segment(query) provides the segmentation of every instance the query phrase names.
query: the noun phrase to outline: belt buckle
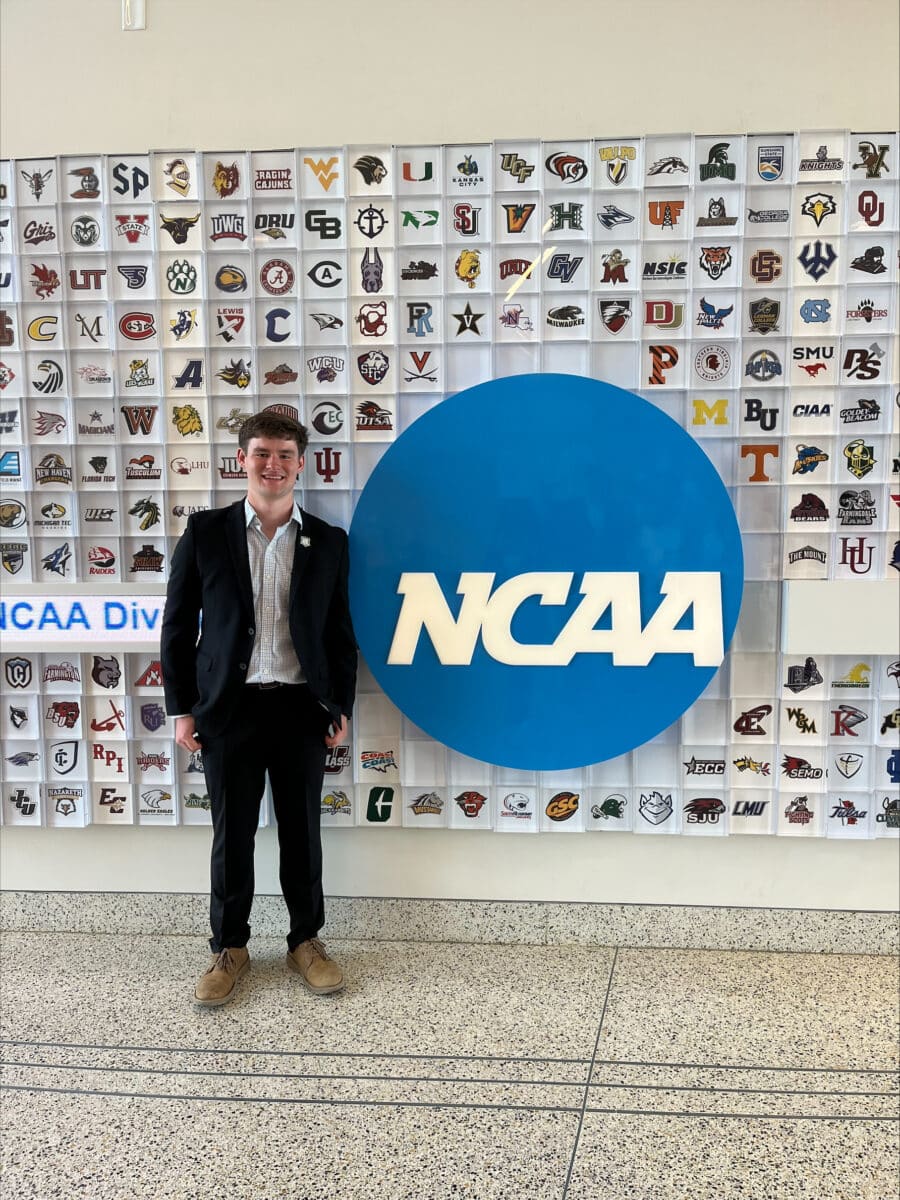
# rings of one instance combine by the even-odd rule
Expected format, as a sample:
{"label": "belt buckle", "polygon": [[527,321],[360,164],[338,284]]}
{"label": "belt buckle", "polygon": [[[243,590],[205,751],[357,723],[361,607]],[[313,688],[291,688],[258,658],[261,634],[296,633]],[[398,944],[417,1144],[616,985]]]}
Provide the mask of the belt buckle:
{"label": "belt buckle", "polygon": [[281,687],[282,685],[280,681],[272,681],[268,682],[262,682],[257,685],[260,690],[269,690]]}

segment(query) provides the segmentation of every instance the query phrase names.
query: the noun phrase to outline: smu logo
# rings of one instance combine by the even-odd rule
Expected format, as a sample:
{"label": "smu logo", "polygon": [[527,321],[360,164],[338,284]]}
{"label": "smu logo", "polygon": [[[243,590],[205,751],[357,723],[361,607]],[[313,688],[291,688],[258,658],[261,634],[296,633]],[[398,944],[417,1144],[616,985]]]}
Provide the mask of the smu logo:
{"label": "smu logo", "polygon": [[[352,523],[351,601],[358,641],[377,682],[406,716],[437,740],[475,759],[520,769],[559,770],[614,758],[654,738],[682,714],[706,688],[723,658],[740,610],[743,563],[739,530],[725,487],[697,443],[654,405],[610,385],[574,376],[534,375],[499,379],[459,393],[426,412],[384,453],[361,495]],[[564,418],[547,446],[552,416]]]}

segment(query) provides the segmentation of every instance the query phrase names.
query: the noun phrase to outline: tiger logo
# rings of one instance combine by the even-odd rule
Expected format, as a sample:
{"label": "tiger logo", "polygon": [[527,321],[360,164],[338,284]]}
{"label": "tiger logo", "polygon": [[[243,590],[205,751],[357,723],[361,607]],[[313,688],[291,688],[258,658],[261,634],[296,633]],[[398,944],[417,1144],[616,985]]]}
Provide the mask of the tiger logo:
{"label": "tiger logo", "polygon": [[702,247],[700,253],[700,267],[714,280],[718,280],[732,264],[731,246],[719,246],[717,247]]}
{"label": "tiger logo", "polygon": [[192,405],[177,406],[173,407],[172,420],[178,433],[182,436],[186,436],[203,433],[203,424],[198,410]]}

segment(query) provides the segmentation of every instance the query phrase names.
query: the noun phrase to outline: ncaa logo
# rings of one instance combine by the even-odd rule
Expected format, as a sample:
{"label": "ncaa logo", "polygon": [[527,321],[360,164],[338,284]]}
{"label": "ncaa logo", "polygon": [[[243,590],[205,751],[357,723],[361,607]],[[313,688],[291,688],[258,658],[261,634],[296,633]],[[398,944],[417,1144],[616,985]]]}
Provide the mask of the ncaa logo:
{"label": "ncaa logo", "polygon": [[[611,759],[649,741],[676,720],[701,694],[719,667],[736,624],[744,579],[740,532],[727,492],[699,445],[655,406],[630,393],[596,381],[566,375],[530,375],[495,380],[459,393],[423,414],[382,456],[359,499],[351,527],[352,556],[351,602],[359,645],[378,683],[409,719],[437,740],[481,761],[527,770],[558,770]],[[540,463],[534,437],[551,411],[567,414],[559,465]],[[627,495],[627,506],[609,500]]]}

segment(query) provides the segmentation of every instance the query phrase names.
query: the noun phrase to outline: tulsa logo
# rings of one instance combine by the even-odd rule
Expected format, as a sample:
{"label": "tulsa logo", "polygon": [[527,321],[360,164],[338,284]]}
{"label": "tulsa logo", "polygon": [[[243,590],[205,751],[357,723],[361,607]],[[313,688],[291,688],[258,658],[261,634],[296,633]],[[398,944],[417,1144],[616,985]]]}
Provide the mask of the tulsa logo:
{"label": "tulsa logo", "polygon": [[[610,759],[650,740],[673,722],[702,692],[720,664],[736,623],[742,587],[742,545],[733,509],[716,472],[697,444],[654,405],[606,384],[571,376],[537,375],[504,378],[462,392],[425,413],[384,454],[362,493],[351,527],[354,562],[351,599],[359,643],[379,684],[408,718],[439,741],[480,760],[523,769],[562,769]],[[564,474],[536,482],[533,432],[562,404],[567,415]],[[636,462],[609,454],[609,447],[628,444],[648,448]],[[629,506],[609,505],[608,496],[628,493]]]}

